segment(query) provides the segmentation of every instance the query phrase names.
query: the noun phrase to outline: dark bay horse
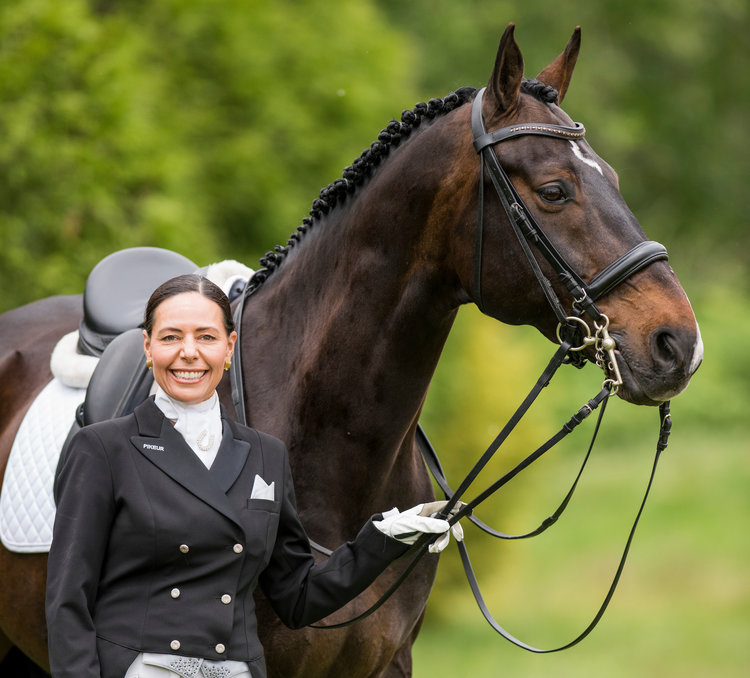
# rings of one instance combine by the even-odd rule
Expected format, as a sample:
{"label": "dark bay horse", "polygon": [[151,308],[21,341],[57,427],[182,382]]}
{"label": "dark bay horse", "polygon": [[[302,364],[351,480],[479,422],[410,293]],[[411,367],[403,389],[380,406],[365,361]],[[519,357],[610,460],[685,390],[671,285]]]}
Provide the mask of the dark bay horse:
{"label": "dark bay horse", "polygon": [[[284,440],[289,447],[301,515],[312,539],[331,548],[350,538],[371,514],[395,506],[405,508],[432,498],[431,486],[414,443],[416,425],[430,381],[459,306],[477,301],[480,283],[482,311],[504,323],[532,325],[554,340],[557,322],[497,198],[487,193],[483,204],[484,228],[480,267],[475,268],[479,188],[491,181],[479,172],[470,119],[475,90],[466,88],[419,106],[390,124],[370,148],[314,201],[311,214],[284,247],[268,254],[247,298],[240,326],[247,422]],[[647,238],[618,191],[617,175],[584,141],[521,135],[494,148],[517,191],[557,249],[586,281]],[[654,405],[684,390],[701,357],[700,335],[691,307],[672,269],[660,259],[637,271],[596,303],[609,318],[623,380],[619,395],[630,402]],[[362,622],[337,631],[285,630],[261,600],[259,612],[270,676],[278,678],[388,678],[411,675],[411,653],[438,562],[428,556],[385,606]],[[58,297],[37,302],[0,316],[0,456],[3,468],[15,433],[32,400],[50,378],[49,355],[59,336],[76,328],[82,312],[79,297]],[[559,106],[567,90],[579,50],[580,35],[577,29],[563,53],[534,80],[523,79],[523,60],[510,25],[503,36],[481,109],[488,131],[523,122],[569,128],[573,123]],[[47,666],[43,605],[46,556],[13,554],[0,547],[0,625],[9,645],[14,644],[41,666]],[[327,621],[346,619],[369,606],[404,567],[398,562],[365,593]],[[559,298],[571,305],[570,295],[539,256]]]}

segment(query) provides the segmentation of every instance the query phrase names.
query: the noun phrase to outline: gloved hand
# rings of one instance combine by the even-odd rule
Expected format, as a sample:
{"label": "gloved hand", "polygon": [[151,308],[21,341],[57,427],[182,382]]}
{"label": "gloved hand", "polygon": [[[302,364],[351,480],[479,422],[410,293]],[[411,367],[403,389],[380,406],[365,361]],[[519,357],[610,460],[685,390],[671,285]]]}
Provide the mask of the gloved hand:
{"label": "gloved hand", "polygon": [[[402,512],[395,508],[383,513],[383,519],[379,521],[374,521],[375,526],[383,533],[405,544],[414,544],[423,533],[442,535],[430,545],[428,550],[432,553],[438,553],[445,549],[449,542],[451,531],[458,542],[463,540],[463,530],[457,522],[452,527],[446,519],[432,517],[447,505],[448,501],[438,501],[425,504],[421,504]],[[451,511],[451,516],[461,508],[460,502]]]}

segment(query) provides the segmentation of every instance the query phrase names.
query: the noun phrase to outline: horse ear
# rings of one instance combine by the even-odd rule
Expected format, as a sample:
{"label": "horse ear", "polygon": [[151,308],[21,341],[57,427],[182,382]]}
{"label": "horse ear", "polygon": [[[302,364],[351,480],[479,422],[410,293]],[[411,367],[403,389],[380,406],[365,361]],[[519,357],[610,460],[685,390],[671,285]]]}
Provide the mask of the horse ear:
{"label": "horse ear", "polygon": [[500,112],[504,113],[516,107],[520,97],[520,90],[523,74],[524,64],[521,52],[514,38],[514,24],[510,22],[503,35],[499,47],[493,71],[487,88],[497,102]]}
{"label": "horse ear", "polygon": [[577,25],[564,51],[548,66],[537,76],[537,80],[554,88],[558,91],[558,104],[562,102],[569,85],[570,81],[577,59],[580,48],[581,38],[581,30]]}

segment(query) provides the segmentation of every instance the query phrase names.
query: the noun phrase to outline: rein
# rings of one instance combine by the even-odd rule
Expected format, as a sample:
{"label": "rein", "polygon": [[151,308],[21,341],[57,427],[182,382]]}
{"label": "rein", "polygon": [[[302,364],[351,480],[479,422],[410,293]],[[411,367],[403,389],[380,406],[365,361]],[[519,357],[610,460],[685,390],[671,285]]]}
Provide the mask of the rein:
{"label": "rein", "polygon": [[[452,524],[465,517],[491,536],[504,539],[526,539],[540,534],[553,525],[563,513],[574,493],[593,448],[609,397],[613,394],[605,387],[567,422],[559,432],[475,498],[450,517],[443,511],[448,521]],[[591,441],[578,473],[570,489],[557,509],[534,530],[521,535],[511,535],[499,532],[486,525],[471,514],[473,508],[490,496],[564,437],[600,404],[602,405]],[[661,423],[654,461],[643,498],[627,538],[626,543],[613,579],[602,603],[589,625],[574,640],[555,648],[541,649],[521,641],[507,631],[495,620],[484,600],[464,542],[457,543],[466,577],[478,606],[485,619],[496,632],[511,643],[528,651],[539,654],[553,653],[567,649],[579,643],[591,633],[603,616],[615,592],[624,568],[635,533],[652,487],[661,453],[666,449],[671,429],[670,405],[668,401],[660,404],[659,411]],[[438,458],[423,430],[419,427],[417,437],[417,443],[431,473],[449,501],[449,506],[454,504],[459,491],[453,492],[448,484]],[[496,439],[467,477],[476,477],[478,465],[489,460],[498,447]],[[523,404],[498,437],[504,439],[521,416],[524,409]]]}
{"label": "rein", "polygon": [[[481,289],[484,207],[484,178],[486,170],[526,257],[558,321],[557,336],[560,345],[527,396],[454,492],[449,485],[439,460],[422,427],[418,423],[415,439],[426,464],[448,501],[441,515],[452,525],[465,517],[493,537],[512,540],[530,538],[542,533],[555,523],[569,504],[592,452],[609,398],[616,394],[622,382],[615,355],[616,343],[608,332],[609,320],[594,303],[633,275],[656,261],[668,259],[667,250],[655,241],[643,241],[616,259],[586,283],[548,239],[521,199],[492,149],[495,144],[524,135],[534,135],[570,140],[584,139],[585,129],[579,122],[572,127],[531,123],[518,124],[487,133],[482,118],[483,89],[476,94],[471,115],[474,144],[480,159],[478,210],[475,250],[474,294],[478,308],[484,311]],[[473,510],[567,436],[585,419],[601,406],[592,438],[576,478],[558,508],[535,529],[524,534],[512,535],[494,530],[473,515]],[[586,403],[549,439],[469,502],[459,504],[461,498],[511,433],[562,364],[569,362],[582,366],[586,359],[574,357],[588,347],[594,349],[594,361],[604,372],[606,377],[599,392]],[[457,544],[470,587],[482,614],[496,632],[517,646],[535,653],[552,653],[572,647],[588,636],[603,616],[620,580],[635,532],[650,492],[661,453],[666,449],[671,428],[670,402],[663,402],[659,408],[661,424],[651,474],[639,509],[636,515],[611,585],[591,623],[572,641],[553,649],[539,649],[515,638],[494,619],[483,598],[464,541]],[[427,552],[436,535],[423,534],[411,548],[412,559],[379,600],[358,616],[343,622],[328,625],[312,624],[312,628],[335,629],[350,625],[372,614],[388,600]],[[246,424],[240,350],[237,349],[231,366],[232,398],[239,422]],[[567,313],[551,282],[544,274],[530,246],[535,247],[549,264],[573,300],[571,311]],[[233,313],[239,335],[245,299],[258,288],[248,283]],[[311,548],[330,556],[330,550],[310,540]],[[593,320],[594,333],[582,316],[585,312]]]}

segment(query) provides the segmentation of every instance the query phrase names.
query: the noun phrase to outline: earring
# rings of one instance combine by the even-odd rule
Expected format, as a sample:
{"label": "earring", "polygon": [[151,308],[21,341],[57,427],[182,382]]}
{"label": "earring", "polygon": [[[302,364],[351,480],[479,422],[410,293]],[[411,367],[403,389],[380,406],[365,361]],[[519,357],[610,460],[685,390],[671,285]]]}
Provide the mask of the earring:
{"label": "earring", "polygon": [[151,370],[153,367],[153,363],[151,358],[150,357],[146,359],[146,366],[148,370]]}
{"label": "earring", "polygon": [[231,360],[227,359],[226,359],[224,365],[224,370],[227,371],[230,369],[231,365]]}

